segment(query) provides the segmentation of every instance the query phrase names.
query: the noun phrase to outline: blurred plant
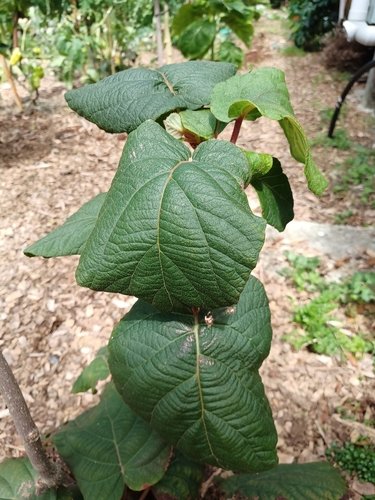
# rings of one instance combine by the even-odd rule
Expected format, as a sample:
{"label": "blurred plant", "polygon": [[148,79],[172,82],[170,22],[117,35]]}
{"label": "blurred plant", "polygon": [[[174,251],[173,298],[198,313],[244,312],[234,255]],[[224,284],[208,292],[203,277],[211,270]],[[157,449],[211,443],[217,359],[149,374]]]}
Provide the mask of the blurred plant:
{"label": "blurred plant", "polygon": [[326,455],[328,460],[335,463],[344,471],[351,476],[358,475],[359,482],[370,482],[375,484],[375,448],[368,439],[360,436],[356,443],[344,442],[342,446],[335,442],[331,443],[330,447],[326,451]]}
{"label": "blurred plant", "polygon": [[312,2],[311,0],[290,0],[288,4],[292,31],[291,38],[297,47],[301,48],[308,51],[312,51],[319,50],[321,46],[321,39],[323,35],[333,29],[338,17],[339,0],[316,0]]}
{"label": "blurred plant", "polygon": [[[227,0],[229,1],[195,0],[194,2],[182,5],[172,20],[172,35],[176,44],[186,58],[193,59],[203,59],[209,52],[211,60],[226,62],[231,62],[241,67],[244,57],[243,50],[232,41],[232,33],[237,36],[249,49],[253,35],[253,20],[259,18],[259,11],[253,6],[249,5],[250,2]],[[215,53],[215,43],[219,33],[222,39],[220,45],[219,50]]]}

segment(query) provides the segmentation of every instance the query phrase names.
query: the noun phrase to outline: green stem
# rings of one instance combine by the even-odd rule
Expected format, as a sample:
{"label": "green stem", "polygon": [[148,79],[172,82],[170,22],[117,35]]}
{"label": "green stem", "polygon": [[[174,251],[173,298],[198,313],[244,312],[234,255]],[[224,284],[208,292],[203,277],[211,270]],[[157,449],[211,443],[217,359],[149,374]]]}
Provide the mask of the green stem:
{"label": "green stem", "polygon": [[231,142],[235,144],[236,144],[239,134],[244,117],[245,116],[241,116],[236,119],[234,127],[230,141]]}

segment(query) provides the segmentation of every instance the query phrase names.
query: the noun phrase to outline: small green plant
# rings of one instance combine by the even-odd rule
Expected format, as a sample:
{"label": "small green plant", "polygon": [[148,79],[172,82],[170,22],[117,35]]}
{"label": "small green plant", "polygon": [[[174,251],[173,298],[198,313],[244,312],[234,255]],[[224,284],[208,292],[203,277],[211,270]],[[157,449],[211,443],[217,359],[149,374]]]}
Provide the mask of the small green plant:
{"label": "small green plant", "polygon": [[347,150],[352,148],[353,142],[347,137],[347,133],[341,129],[337,129],[333,138],[328,138],[326,134],[322,134],[318,135],[315,139],[310,142],[310,147],[319,146],[323,146],[324,148],[328,148],[333,147],[342,150]]}
{"label": "small green plant", "polygon": [[365,204],[370,204],[371,208],[375,208],[375,151],[357,145],[356,150],[356,155],[348,159],[342,164],[338,166],[342,171],[342,176],[340,182],[333,187],[333,191],[338,194],[347,194],[350,190],[361,188],[356,196]]}
{"label": "small green plant", "polygon": [[[122,498],[197,499],[206,464],[238,472],[221,485],[230,499],[235,493],[267,498],[286,497],[290,500],[313,497],[340,500],[346,489],[343,477],[328,463],[277,465],[277,436],[272,414],[258,370],[269,352],[272,336],[269,305],[263,286],[252,274],[264,241],[267,222],[282,231],[293,216],[293,199],[289,182],[278,160],[269,155],[245,150],[236,145],[243,119],[254,121],[261,116],[278,121],[289,141],[292,156],[305,165],[308,187],[320,196],[327,184],[311,158],[306,135],[294,116],[282,71],[263,67],[246,74],[235,75],[237,68],[234,64],[193,61],[151,69],[139,68],[120,72],[95,84],[66,93],[68,106],[109,133],[129,133],[110,191],[85,202],[62,226],[24,250],[27,257],[51,257],[81,255],[76,274],[78,284],[94,290],[134,295],[139,299],[115,327],[108,344],[74,384],[74,392],[95,388],[96,381],[111,376],[97,405],[55,431],[51,439],[74,478],[85,500],[118,500]],[[20,488],[25,487],[30,498],[42,483],[50,500],[79,498],[71,491],[56,492],[57,480],[44,473],[44,478],[35,484],[36,473],[26,459],[5,461],[0,467],[0,497],[19,498]],[[0,388],[17,416],[9,386],[9,369],[0,351]],[[244,189],[251,185],[259,196],[263,216],[253,215]],[[230,141],[218,140],[219,133],[232,121],[234,125]],[[30,447],[39,433],[34,430],[23,438]]]}
{"label": "small green plant", "polygon": [[349,219],[354,215],[354,211],[351,209],[343,211],[339,212],[337,212],[334,216],[334,223],[338,225],[345,225],[347,224]]}
{"label": "small green plant", "polygon": [[285,268],[279,273],[290,278],[299,291],[306,290],[311,292],[324,289],[325,281],[317,270],[320,265],[320,261],[318,257],[306,257],[287,250],[284,254],[291,265],[291,268]]}
{"label": "small green plant", "polygon": [[301,49],[295,46],[289,46],[278,50],[281,53],[279,54],[289,57],[303,57],[307,54],[306,53],[303,49]]}
{"label": "small green plant", "polygon": [[341,445],[335,442],[334,441],[326,451],[327,459],[337,465],[344,471],[351,476],[358,475],[359,480],[362,482],[370,482],[375,484],[375,447],[365,438],[359,436],[357,443],[345,442]]}

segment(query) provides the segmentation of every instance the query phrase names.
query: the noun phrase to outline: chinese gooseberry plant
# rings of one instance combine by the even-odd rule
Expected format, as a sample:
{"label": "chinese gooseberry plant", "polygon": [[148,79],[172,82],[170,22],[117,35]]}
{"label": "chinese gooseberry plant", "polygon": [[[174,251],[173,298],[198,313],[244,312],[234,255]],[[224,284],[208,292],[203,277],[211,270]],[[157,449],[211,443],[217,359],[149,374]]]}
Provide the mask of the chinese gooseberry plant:
{"label": "chinese gooseberry plant", "polygon": [[[269,352],[272,334],[268,301],[262,284],[252,274],[264,241],[267,222],[281,231],[293,217],[293,199],[288,180],[277,158],[241,149],[236,143],[243,120],[255,120],[262,116],[279,122],[289,143],[292,156],[304,165],[308,187],[320,196],[327,183],[313,162],[304,131],[295,118],[282,71],[264,67],[238,76],[235,64],[194,61],[154,69],[132,69],[115,74],[98,83],[66,93],[66,100],[71,108],[109,133],[129,133],[111,189],[87,202],[59,228],[24,250],[27,256],[55,257],[80,254],[76,276],[78,284],[90,289],[136,296],[138,301],[114,329],[109,343],[85,370],[73,386],[74,393],[95,388],[97,380],[111,376],[98,405],[57,430],[52,440],[79,487],[80,493],[70,487],[48,490],[49,498],[83,498],[87,500],[117,500],[137,497],[135,492],[145,490],[140,496],[162,500],[197,499],[206,465],[237,472],[221,482],[230,499],[236,493],[265,500],[282,497],[291,500],[340,499],[345,492],[345,481],[329,463],[277,465],[277,436],[272,414],[258,370]],[[263,217],[253,215],[244,190],[250,185],[258,192]],[[0,477],[17,477],[17,489],[21,475],[9,470],[21,466],[19,460],[9,459],[0,468]],[[235,123],[230,141],[218,140],[219,135],[230,122]],[[32,483],[36,475],[26,458],[22,465]]]}

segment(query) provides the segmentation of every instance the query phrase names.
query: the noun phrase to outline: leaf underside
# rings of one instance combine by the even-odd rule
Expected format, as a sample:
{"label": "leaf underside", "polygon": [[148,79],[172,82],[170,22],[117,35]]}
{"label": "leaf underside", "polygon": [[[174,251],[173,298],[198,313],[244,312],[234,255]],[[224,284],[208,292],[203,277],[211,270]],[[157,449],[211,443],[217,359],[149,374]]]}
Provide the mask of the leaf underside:
{"label": "leaf underside", "polygon": [[47,258],[61,256],[80,255],[95,225],[98,215],[107,193],[102,193],[83,205],[79,210],[66,220],[64,224],[25,249],[24,254],[29,257],[40,256]]}
{"label": "leaf underside", "polygon": [[316,194],[320,196],[328,185],[327,181],[318,169],[312,159],[307,138],[302,128],[295,118],[293,109],[290,102],[289,93],[286,86],[284,73],[279,69],[264,67],[243,75],[236,75],[224,82],[217,84],[213,91],[211,101],[211,111],[219,121],[228,122],[241,116],[247,119],[253,120],[259,117],[260,115],[279,122],[289,143],[291,154],[295,159],[306,165],[304,170],[309,189]]}
{"label": "leaf underside", "polygon": [[155,122],[147,121],[129,136],[117,172],[102,208],[99,218],[82,253],[76,276],[78,284],[97,290],[133,295],[165,311],[190,307],[202,307],[213,308],[236,303],[256,262],[264,240],[265,220],[252,214],[242,187],[249,182],[249,163],[241,149],[229,142],[213,140],[199,144],[191,158],[189,149],[171,136]]}
{"label": "leaf underside", "polygon": [[288,500],[340,500],[347,490],[345,481],[339,472],[328,463],[324,462],[315,462],[317,463],[295,464],[282,464],[271,470],[255,475],[235,475],[221,482],[221,487],[227,494],[228,499],[237,494],[241,494],[245,498],[252,499],[256,497],[259,500],[275,500],[279,498],[284,498]]}
{"label": "leaf underside", "polygon": [[140,68],[126,70],[110,76],[95,84],[86,86],[69,92],[64,96],[69,106],[80,115],[99,126],[103,130],[114,133],[129,132],[136,129],[140,124],[149,119],[155,120],[168,112],[178,109],[187,109],[196,110],[209,103],[213,87],[219,82],[224,81],[235,74],[237,68],[234,64],[203,61],[191,61],[186,63],[166,65],[157,70]]}
{"label": "leaf underside", "polygon": [[145,486],[154,484],[162,478],[169,459],[170,449],[168,445],[138,417],[126,406],[112,383],[108,383],[102,396],[100,403],[95,407],[83,413],[75,420],[70,422],[61,428],[53,437],[53,441],[63,459],[69,466],[85,499],[105,498],[107,500],[121,500],[125,485],[136,491],[142,490]]}
{"label": "leaf underside", "polygon": [[271,412],[258,371],[259,367],[269,352],[272,333],[268,303],[262,284],[255,277],[250,277],[237,305],[212,311],[212,317],[207,310],[200,313],[199,320],[194,320],[194,315],[176,313],[164,314],[142,301],[138,301],[129,312],[114,329],[109,345],[109,366],[117,388],[128,405],[166,440],[191,458],[219,467],[250,472],[266,470],[276,465],[277,459],[275,448],[277,439]]}

